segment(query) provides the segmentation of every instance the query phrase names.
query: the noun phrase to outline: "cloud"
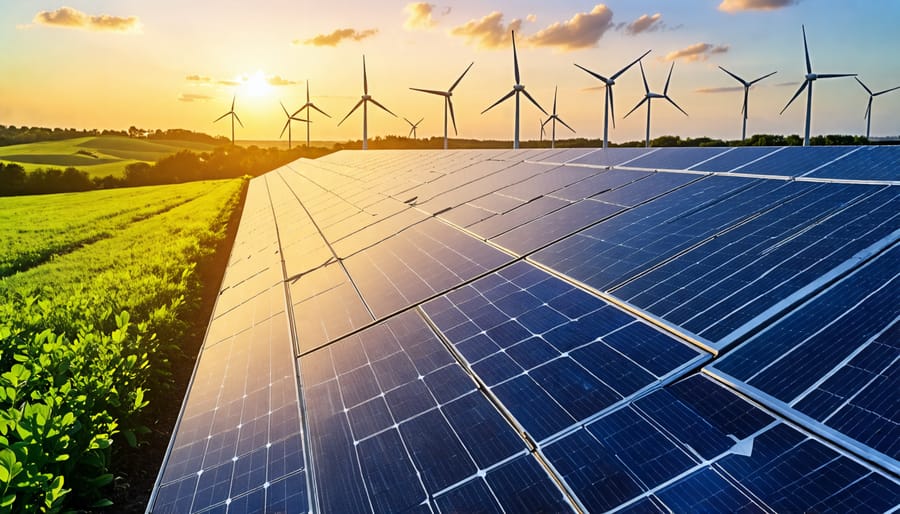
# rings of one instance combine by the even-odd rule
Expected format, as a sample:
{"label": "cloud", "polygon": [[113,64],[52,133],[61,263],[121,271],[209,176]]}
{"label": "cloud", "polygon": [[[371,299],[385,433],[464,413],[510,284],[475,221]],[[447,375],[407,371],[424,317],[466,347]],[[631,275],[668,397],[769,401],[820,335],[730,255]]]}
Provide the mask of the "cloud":
{"label": "cloud", "polygon": [[667,61],[672,61],[681,59],[687,62],[702,61],[708,60],[709,55],[725,53],[729,50],[729,45],[713,45],[709,43],[697,43],[687,47],[667,54],[663,59]]}
{"label": "cloud", "polygon": [[320,34],[310,39],[302,41],[294,39],[293,44],[298,45],[302,44],[316,46],[336,46],[340,43],[346,40],[360,41],[377,34],[378,29],[369,29],[360,31],[350,28],[338,29],[329,34]]}
{"label": "cloud", "polygon": [[527,40],[532,44],[538,46],[554,46],[559,47],[563,50],[570,50],[593,47],[598,43],[607,30],[615,27],[612,22],[613,12],[603,4],[598,4],[588,13],[577,13],[570,19],[561,23],[557,22],[538,32]]}
{"label": "cloud", "polygon": [[194,82],[208,83],[212,81],[212,78],[207,76],[203,76],[196,74],[192,74],[194,75],[189,75],[185,77],[186,80]]}
{"label": "cloud", "polygon": [[200,94],[182,93],[178,100],[183,102],[206,101],[211,100],[209,99],[213,98],[207,95]]}
{"label": "cloud", "polygon": [[467,22],[463,25],[451,29],[450,33],[456,36],[465,37],[469,43],[475,42],[479,47],[488,48],[496,48],[509,45],[511,40],[510,35],[510,31],[518,31],[521,27],[522,19],[514,19],[508,25],[504,26],[503,21],[503,13],[496,11],[487,15],[480,19],[474,19]]}
{"label": "cloud", "polygon": [[701,88],[695,89],[695,93],[702,93],[706,94],[713,93],[722,93],[743,91],[743,86],[734,86],[730,87],[723,87],[705,88]]}
{"label": "cloud", "polygon": [[800,85],[801,81],[790,81],[786,82],[781,82],[774,84],[773,83],[773,87],[791,87]]}
{"label": "cloud", "polygon": [[241,85],[242,82],[233,80],[218,80],[217,79],[216,84],[220,85],[229,86],[229,87],[233,86],[237,86]]}
{"label": "cloud", "polygon": [[417,2],[407,4],[404,9],[408,16],[404,25],[408,30],[423,29],[428,29],[435,26],[438,22],[432,17],[436,6],[426,2]]}
{"label": "cloud", "polygon": [[535,23],[537,20],[537,16],[534,14],[528,14],[526,17],[526,21],[528,21],[530,23]]}
{"label": "cloud", "polygon": [[644,14],[631,23],[625,26],[625,31],[631,35],[635,35],[644,32],[654,32],[661,28],[663,24],[661,21],[662,16],[660,13],[656,13],[651,16]]}
{"label": "cloud", "polygon": [[62,7],[54,11],[42,11],[37,13],[33,20],[34,24],[53,27],[74,28],[92,31],[129,32],[140,32],[141,24],[136,16],[122,17],[103,14],[99,15],[89,15],[69,7]]}
{"label": "cloud", "polygon": [[790,6],[799,2],[799,0],[723,0],[717,8],[722,11],[732,13],[749,10],[774,10]]}
{"label": "cloud", "polygon": [[296,83],[298,82],[285,79],[277,75],[269,77],[266,79],[269,85],[278,87],[279,86],[286,86],[298,84]]}

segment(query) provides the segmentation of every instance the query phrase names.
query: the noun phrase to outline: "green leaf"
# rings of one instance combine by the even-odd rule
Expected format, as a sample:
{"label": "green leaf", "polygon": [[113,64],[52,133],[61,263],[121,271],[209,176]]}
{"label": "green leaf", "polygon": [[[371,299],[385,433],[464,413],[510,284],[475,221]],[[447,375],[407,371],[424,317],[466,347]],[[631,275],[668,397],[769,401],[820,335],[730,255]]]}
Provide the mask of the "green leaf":
{"label": "green leaf", "polygon": [[8,494],[1,499],[0,500],[0,507],[5,508],[12,506],[16,499],[16,494]]}
{"label": "green leaf", "polygon": [[103,499],[98,500],[91,505],[92,508],[103,508],[111,506],[115,504],[110,500],[105,498]]}

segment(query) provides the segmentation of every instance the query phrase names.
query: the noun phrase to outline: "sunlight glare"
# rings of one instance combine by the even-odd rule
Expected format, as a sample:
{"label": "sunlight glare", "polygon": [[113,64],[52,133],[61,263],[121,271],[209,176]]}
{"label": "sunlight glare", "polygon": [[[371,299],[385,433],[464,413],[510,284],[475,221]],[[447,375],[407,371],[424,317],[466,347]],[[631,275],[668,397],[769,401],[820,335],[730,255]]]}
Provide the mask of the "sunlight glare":
{"label": "sunlight glare", "polygon": [[270,93],[271,88],[265,75],[261,70],[257,70],[254,74],[244,78],[243,85],[247,95],[254,97],[261,97],[266,96]]}

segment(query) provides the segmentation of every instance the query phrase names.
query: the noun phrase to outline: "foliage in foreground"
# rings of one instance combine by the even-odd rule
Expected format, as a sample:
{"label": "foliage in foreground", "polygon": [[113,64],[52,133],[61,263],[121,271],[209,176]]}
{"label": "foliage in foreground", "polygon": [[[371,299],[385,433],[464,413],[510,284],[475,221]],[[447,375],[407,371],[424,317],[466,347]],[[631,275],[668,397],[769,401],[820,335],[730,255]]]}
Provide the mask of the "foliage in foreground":
{"label": "foliage in foreground", "polygon": [[[164,399],[170,357],[177,354],[188,316],[199,300],[197,270],[224,236],[227,221],[239,202],[242,180],[197,183],[191,199],[112,231],[105,237],[35,267],[0,279],[0,512],[55,512],[67,508],[89,508],[109,505],[102,490],[113,480],[110,460],[113,443],[136,445],[143,430],[138,417],[151,399]],[[122,190],[117,202],[124,204],[131,201],[130,191]]]}

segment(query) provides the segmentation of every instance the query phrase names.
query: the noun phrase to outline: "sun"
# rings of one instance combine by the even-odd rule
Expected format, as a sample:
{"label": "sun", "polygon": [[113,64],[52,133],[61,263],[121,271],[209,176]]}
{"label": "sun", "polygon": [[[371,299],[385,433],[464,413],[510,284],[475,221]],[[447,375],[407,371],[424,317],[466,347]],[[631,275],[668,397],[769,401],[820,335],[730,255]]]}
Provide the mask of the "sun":
{"label": "sun", "polygon": [[261,97],[266,96],[271,92],[271,87],[265,75],[261,70],[257,70],[254,74],[247,76],[243,81],[243,87],[247,94],[252,97]]}

